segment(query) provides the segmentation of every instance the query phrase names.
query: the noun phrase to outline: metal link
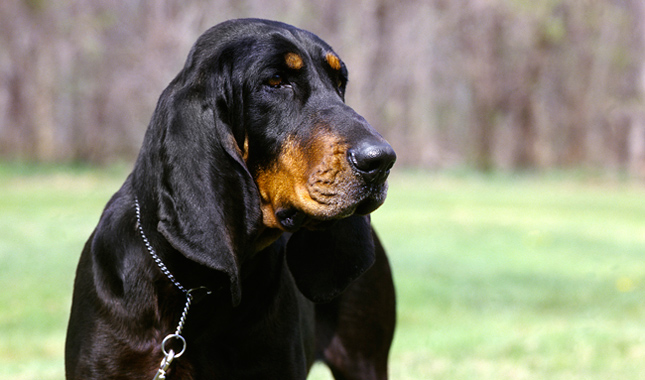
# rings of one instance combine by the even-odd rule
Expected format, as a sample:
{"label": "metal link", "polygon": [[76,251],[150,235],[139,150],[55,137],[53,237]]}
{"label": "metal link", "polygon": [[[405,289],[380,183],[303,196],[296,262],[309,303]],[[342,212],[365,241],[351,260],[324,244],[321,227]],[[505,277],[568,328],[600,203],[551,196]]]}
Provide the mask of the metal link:
{"label": "metal link", "polygon": [[212,292],[205,287],[201,287],[197,288],[190,289],[187,293],[187,300],[178,325],[176,330],[175,335],[180,335],[184,327],[188,313],[190,307],[193,301],[193,292],[203,290],[206,292],[206,295],[210,295]]}
{"label": "metal link", "polygon": [[149,253],[160,269],[176,287],[186,294],[189,291],[181,285],[175,278],[165,265],[152,247],[143,230],[143,227],[141,221],[141,215],[140,206],[137,197],[134,198],[138,228],[140,234]]}
{"label": "metal link", "polygon": [[[177,358],[181,356],[182,356],[185,351],[186,347],[186,342],[184,338],[180,335],[178,334],[171,334],[167,336],[163,340],[161,348],[162,347],[162,352],[166,355],[166,359],[171,353],[173,354],[173,358]],[[166,350],[166,344],[173,339],[177,339],[182,343],[182,347],[176,355],[174,352],[174,350],[170,349],[171,350]]]}
{"label": "metal link", "polygon": [[[179,355],[175,356],[174,352],[175,351],[171,350],[167,353],[166,354],[164,350],[165,355],[161,362],[160,367],[153,380],[162,380],[166,379],[166,375],[171,363],[174,359],[176,357],[181,356]],[[162,347],[163,349],[163,344]]]}

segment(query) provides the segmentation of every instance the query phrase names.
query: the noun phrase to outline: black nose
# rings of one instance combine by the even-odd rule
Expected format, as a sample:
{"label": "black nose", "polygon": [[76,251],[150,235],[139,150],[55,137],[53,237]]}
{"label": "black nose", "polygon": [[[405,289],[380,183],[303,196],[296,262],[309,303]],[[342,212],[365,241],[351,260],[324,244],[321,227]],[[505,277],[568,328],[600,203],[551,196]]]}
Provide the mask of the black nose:
{"label": "black nose", "polygon": [[386,180],[390,170],[396,161],[396,155],[393,149],[387,142],[383,141],[371,142],[362,142],[349,149],[348,153],[350,162],[365,180],[367,183],[378,183]]}

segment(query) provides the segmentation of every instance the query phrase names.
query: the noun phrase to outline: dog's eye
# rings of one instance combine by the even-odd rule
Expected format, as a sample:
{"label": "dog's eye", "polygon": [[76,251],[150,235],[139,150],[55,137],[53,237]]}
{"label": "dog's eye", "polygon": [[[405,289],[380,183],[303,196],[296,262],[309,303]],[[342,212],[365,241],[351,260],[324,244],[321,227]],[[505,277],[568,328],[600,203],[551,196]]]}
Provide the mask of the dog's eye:
{"label": "dog's eye", "polygon": [[282,86],[286,84],[285,80],[283,79],[281,75],[277,74],[274,74],[267,82],[267,84],[272,87],[277,88]]}

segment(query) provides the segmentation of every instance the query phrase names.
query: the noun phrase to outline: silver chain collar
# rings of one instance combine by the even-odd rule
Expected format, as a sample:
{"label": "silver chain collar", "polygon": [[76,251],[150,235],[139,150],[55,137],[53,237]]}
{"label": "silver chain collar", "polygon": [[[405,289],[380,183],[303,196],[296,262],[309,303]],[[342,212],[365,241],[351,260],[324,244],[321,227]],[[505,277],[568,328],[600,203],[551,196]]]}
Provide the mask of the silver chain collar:
{"label": "silver chain collar", "polygon": [[[186,346],[186,340],[181,334],[184,327],[189,309],[193,300],[193,291],[205,290],[207,295],[212,293],[207,288],[203,287],[195,288],[188,290],[178,282],[157,254],[145,235],[141,221],[141,215],[140,206],[137,197],[134,198],[138,229],[144,243],[149,253],[159,268],[174,285],[186,295],[186,302],[175,333],[167,335],[162,342],[161,347],[164,357],[161,362],[160,367],[153,380],[161,380],[166,379],[166,374],[173,360],[181,356],[185,352]],[[175,353],[173,349],[167,349],[166,346],[171,340],[176,340],[180,342],[181,346],[179,352]]]}

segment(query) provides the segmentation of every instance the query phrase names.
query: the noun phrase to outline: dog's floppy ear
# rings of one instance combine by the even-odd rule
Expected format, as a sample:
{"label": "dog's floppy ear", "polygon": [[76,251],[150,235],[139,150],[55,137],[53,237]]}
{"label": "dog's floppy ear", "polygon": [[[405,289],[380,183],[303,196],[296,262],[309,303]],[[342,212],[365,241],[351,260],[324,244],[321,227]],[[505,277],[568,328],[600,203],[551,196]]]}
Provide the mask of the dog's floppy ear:
{"label": "dog's floppy ear", "polygon": [[155,188],[154,198],[158,205],[158,230],[172,246],[192,261],[226,274],[230,281],[231,298],[235,306],[240,302],[241,294],[239,271],[245,255],[253,249],[251,245],[261,221],[259,194],[242,157],[239,140],[244,138],[243,126],[229,112],[225,105],[243,101],[234,99],[229,68],[214,52],[206,58],[197,46],[191,53],[184,69],[162,94],[148,130],[138,165],[146,167],[138,171],[147,173],[151,183],[140,183],[139,187]]}
{"label": "dog's floppy ear", "polygon": [[335,222],[328,230],[301,230],[293,234],[287,243],[287,262],[290,270],[299,289],[306,297],[315,302],[325,302],[329,301],[344,291],[349,284],[371,267],[375,260],[374,243],[369,217],[356,215]]}

